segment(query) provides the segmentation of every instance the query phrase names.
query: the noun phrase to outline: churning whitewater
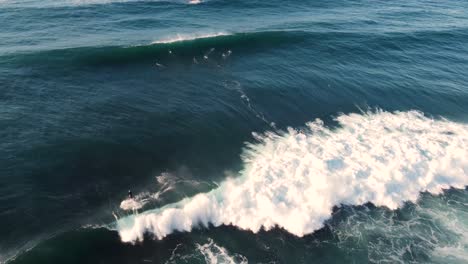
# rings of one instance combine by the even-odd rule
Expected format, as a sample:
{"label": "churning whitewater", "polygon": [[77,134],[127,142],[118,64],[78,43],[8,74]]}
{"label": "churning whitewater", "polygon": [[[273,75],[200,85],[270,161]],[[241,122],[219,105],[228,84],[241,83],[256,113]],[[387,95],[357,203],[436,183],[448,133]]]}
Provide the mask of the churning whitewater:
{"label": "churning whitewater", "polygon": [[142,241],[146,232],[160,239],[176,231],[189,231],[197,227],[232,225],[242,229],[258,232],[262,228],[266,230],[278,226],[297,236],[303,236],[323,227],[324,221],[330,218],[334,206],[346,205],[360,205],[368,202],[395,210],[406,201],[415,202],[422,191],[437,194],[450,187],[461,188],[468,184],[468,125],[441,119],[433,119],[418,111],[394,112],[377,111],[360,114],[342,114],[335,119],[339,125],[335,128],[326,127],[320,119],[308,123],[304,129],[290,129],[286,132],[278,133],[253,134],[258,141],[254,144],[248,144],[243,154],[244,170],[237,176],[229,177],[218,188],[164,207],[125,217],[118,220],[116,225],[122,241],[127,242]]}
{"label": "churning whitewater", "polygon": [[0,263],[17,264],[146,263],[189,264],[222,263],[468,263],[468,44],[468,0],[397,0],[393,1],[323,0],[279,1],[239,0],[0,0]]}

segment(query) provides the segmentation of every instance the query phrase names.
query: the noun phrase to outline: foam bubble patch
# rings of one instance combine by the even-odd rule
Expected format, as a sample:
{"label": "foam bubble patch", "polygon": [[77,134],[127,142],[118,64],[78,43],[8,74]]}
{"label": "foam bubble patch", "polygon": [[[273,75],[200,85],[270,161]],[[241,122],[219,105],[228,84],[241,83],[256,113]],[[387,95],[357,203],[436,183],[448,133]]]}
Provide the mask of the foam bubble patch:
{"label": "foam bubble patch", "polygon": [[120,208],[127,211],[130,210],[135,210],[140,209],[144,206],[145,202],[143,202],[133,199],[129,198],[122,201],[120,205]]}
{"label": "foam bubble patch", "polygon": [[201,245],[197,243],[197,248],[199,252],[203,255],[205,262],[210,264],[225,263],[234,264],[238,263],[243,264],[248,264],[247,258],[243,256],[238,254],[230,255],[228,251],[223,247],[220,246],[213,242],[213,240],[209,239],[208,243]]}
{"label": "foam bubble patch", "polygon": [[342,115],[335,118],[339,125],[336,129],[327,128],[320,119],[309,123],[301,130],[289,128],[287,132],[281,133],[269,132],[255,137],[259,140],[253,144],[248,144],[243,154],[244,169],[238,177],[226,179],[218,188],[161,208],[130,216],[118,220],[117,226],[122,242],[142,241],[145,233],[151,233],[160,239],[176,231],[190,231],[196,227],[231,225],[257,233],[262,228],[266,230],[278,226],[297,236],[303,236],[323,227],[323,222],[331,217],[333,207],[343,204],[358,205],[370,202],[376,205],[396,209],[406,201],[416,201],[420,192],[427,191],[436,194],[449,187],[462,188],[468,184],[468,125],[442,119],[434,120],[416,111],[390,113],[382,111]]}

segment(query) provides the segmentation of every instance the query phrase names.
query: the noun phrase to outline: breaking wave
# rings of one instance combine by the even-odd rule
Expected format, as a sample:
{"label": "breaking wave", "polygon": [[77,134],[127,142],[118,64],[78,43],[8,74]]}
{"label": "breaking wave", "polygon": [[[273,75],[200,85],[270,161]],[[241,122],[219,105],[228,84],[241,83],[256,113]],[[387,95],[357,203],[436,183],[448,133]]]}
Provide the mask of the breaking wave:
{"label": "breaking wave", "polygon": [[192,62],[193,58],[198,57],[201,59],[209,53],[222,59],[225,54],[229,52],[241,52],[244,54],[272,48],[280,47],[281,44],[296,43],[301,40],[305,39],[306,35],[302,32],[263,31],[263,32],[227,33],[220,32],[211,34],[176,35],[173,37],[168,37],[155,41],[150,44],[124,47],[125,46],[82,47],[42,51],[32,53],[16,54],[13,56],[5,56],[1,58],[7,61],[30,65],[44,65],[44,61],[55,66],[60,67],[64,64],[68,65],[83,66],[106,66],[139,63],[153,63],[158,60],[162,62],[178,60]]}
{"label": "breaking wave", "polygon": [[468,125],[441,119],[432,119],[417,111],[391,113],[382,111],[359,114],[344,114],[336,117],[339,127],[333,129],[325,126],[320,119],[309,123],[301,130],[289,128],[287,132],[279,133],[268,132],[262,135],[254,134],[258,142],[254,144],[248,144],[243,155],[244,169],[238,177],[226,179],[218,188],[164,207],[119,219],[116,225],[122,241],[127,242],[142,241],[146,232],[160,239],[176,231],[189,231],[197,227],[228,225],[255,232],[263,229],[267,230],[278,226],[297,236],[303,236],[323,227],[324,221],[330,218],[334,206],[347,205],[360,205],[368,202],[395,210],[406,201],[415,202],[422,191],[437,194],[450,187],[461,188],[468,184]]}
{"label": "breaking wave", "polygon": [[172,37],[164,38],[160,40],[153,41],[152,44],[165,44],[177,42],[190,41],[198,39],[206,39],[221,36],[225,36],[230,34],[219,32],[218,33],[208,34],[190,34],[192,35],[186,34],[176,34],[176,36]]}
{"label": "breaking wave", "polygon": [[6,6],[17,7],[26,7],[41,8],[60,7],[77,6],[100,5],[120,3],[128,3],[151,2],[162,2],[180,4],[198,4],[208,1],[206,0],[145,0],[65,0],[53,1],[49,0],[43,1],[34,1],[4,0],[0,0],[0,5]]}

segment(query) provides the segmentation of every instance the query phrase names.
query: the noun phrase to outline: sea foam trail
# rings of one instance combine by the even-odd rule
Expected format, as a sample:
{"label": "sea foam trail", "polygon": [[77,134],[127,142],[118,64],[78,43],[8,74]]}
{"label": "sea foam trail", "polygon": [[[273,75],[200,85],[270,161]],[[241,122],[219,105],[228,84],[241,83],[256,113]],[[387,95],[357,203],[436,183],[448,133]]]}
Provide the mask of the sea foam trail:
{"label": "sea foam trail", "polygon": [[449,187],[462,188],[468,184],[468,125],[444,120],[433,120],[416,111],[392,113],[380,111],[361,114],[342,115],[336,118],[340,126],[335,129],[328,128],[319,120],[308,123],[303,130],[290,129],[283,133],[267,133],[263,135],[255,135],[258,140],[256,144],[248,144],[243,154],[244,168],[238,177],[225,180],[218,188],[161,208],[120,219],[116,226],[123,242],[141,241],[147,231],[160,239],[175,231],[189,231],[198,226],[209,226],[232,225],[255,232],[263,228],[267,230],[278,226],[297,236],[302,236],[321,228],[325,220],[331,217],[333,207],[342,204],[358,205],[368,202],[395,210],[405,201],[416,201],[421,191],[427,191],[436,194]]}

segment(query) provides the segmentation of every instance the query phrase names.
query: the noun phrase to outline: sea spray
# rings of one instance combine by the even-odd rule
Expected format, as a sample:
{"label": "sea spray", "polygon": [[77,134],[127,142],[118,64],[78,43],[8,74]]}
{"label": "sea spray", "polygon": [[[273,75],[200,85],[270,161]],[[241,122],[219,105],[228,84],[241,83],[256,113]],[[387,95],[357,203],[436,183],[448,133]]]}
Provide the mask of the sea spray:
{"label": "sea spray", "polygon": [[417,111],[391,113],[382,111],[359,114],[340,115],[336,119],[340,126],[334,130],[326,127],[321,120],[308,123],[303,131],[290,128],[284,133],[271,132],[255,136],[259,142],[247,145],[243,155],[244,168],[239,177],[228,179],[218,188],[161,208],[145,212],[139,215],[122,218],[116,223],[122,241],[127,242],[141,241],[147,231],[160,239],[175,231],[190,231],[195,227],[213,225],[233,225],[239,228],[256,232],[262,229],[268,230],[276,226],[280,227],[297,236],[303,236],[323,227],[323,222],[331,216],[332,208],[341,204],[358,205],[370,202],[376,205],[396,209],[406,201],[416,201],[421,191],[439,193],[448,187],[463,188],[468,182],[468,125],[449,121],[432,119]]}

